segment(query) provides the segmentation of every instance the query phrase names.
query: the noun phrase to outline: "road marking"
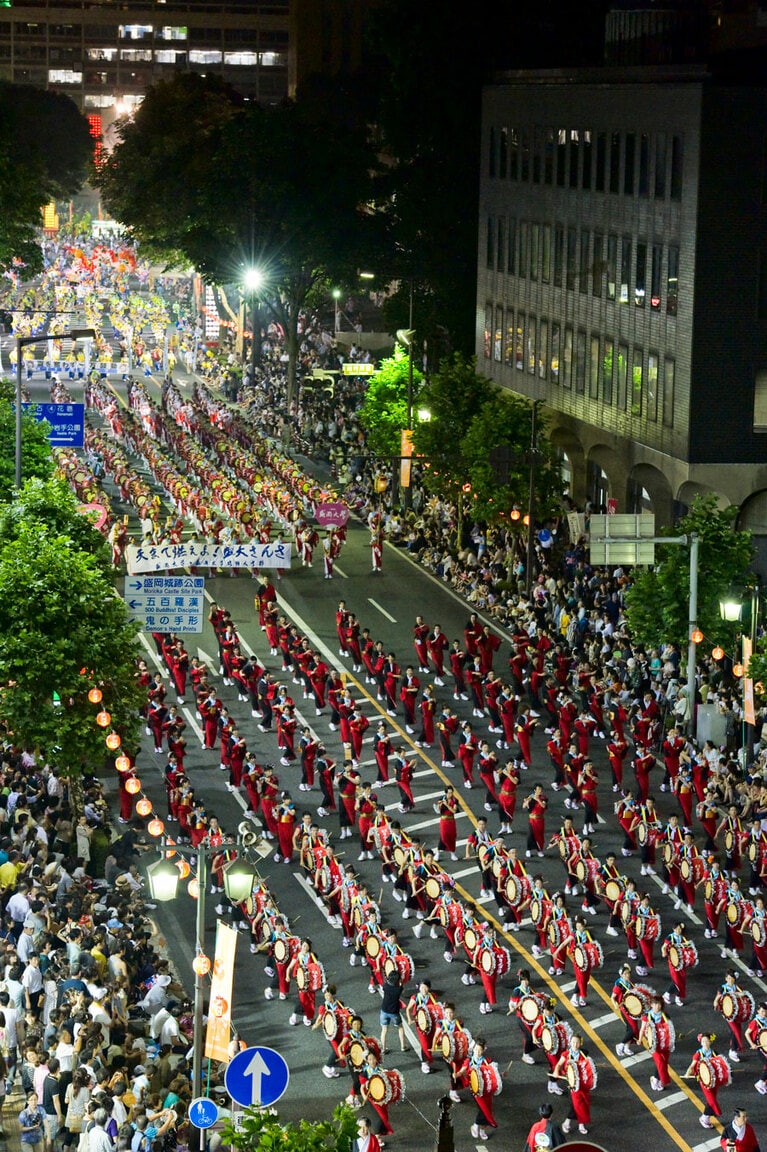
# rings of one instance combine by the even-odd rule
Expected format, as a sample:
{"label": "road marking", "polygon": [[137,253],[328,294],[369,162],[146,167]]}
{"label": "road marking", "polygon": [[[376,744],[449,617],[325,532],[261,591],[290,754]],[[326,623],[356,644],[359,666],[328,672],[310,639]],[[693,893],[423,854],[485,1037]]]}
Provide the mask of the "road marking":
{"label": "road marking", "polygon": [[563,993],[568,993],[574,990],[577,986],[577,982],[574,980],[558,984],[559,990]]}
{"label": "road marking", "polygon": [[386,611],[377,601],[372,598],[368,597],[368,602],[372,605],[386,618],[391,622],[396,624],[397,620]]}
{"label": "road marking", "polygon": [[630,1067],[643,1062],[652,1058],[651,1053],[645,1050],[622,1060],[623,1066],[626,1067]]}
{"label": "road marking", "polygon": [[304,890],[310,899],[321,912],[326,922],[330,927],[334,928],[339,927],[330,921],[327,912],[327,907],[301,872],[293,872],[293,876]]}
{"label": "road marking", "polygon": [[671,1095],[660,1098],[656,1101],[656,1107],[660,1110],[664,1110],[677,1104],[682,1103],[687,1101],[687,1096],[685,1092],[681,1091],[670,1094]]}
{"label": "road marking", "polygon": [[457,871],[452,874],[452,878],[455,880],[463,878],[472,875],[477,875],[477,865]]}
{"label": "road marking", "polygon": [[198,646],[197,649],[197,653],[198,659],[202,661],[212,671],[213,667],[219,663],[212,658],[205,650]]}
{"label": "road marking", "polygon": [[[691,920],[697,925],[701,925],[702,922],[692,909],[691,909],[683,902],[680,909],[675,909],[676,912],[684,913]],[[650,878],[655,882],[662,891],[664,885],[663,881],[657,874],[653,873]]]}
{"label": "road marking", "polygon": [[720,1146],[720,1137],[718,1135],[706,1141],[693,1147],[691,1152],[713,1152],[714,1149]]}
{"label": "road marking", "polygon": [[334,574],[337,573],[344,579],[348,579],[347,574],[336,564],[334,567]]}
{"label": "road marking", "polygon": [[596,1029],[618,1020],[618,1018],[614,1012],[610,1012],[589,1021],[591,1027]]}
{"label": "road marking", "polygon": [[[439,824],[439,817],[434,817],[434,818],[416,823],[408,826],[407,832],[416,831],[435,826]],[[463,818],[467,815],[463,812],[458,812],[455,816],[456,820]],[[421,798],[416,797],[417,803]]]}
{"label": "road marking", "polygon": [[[437,792],[429,793],[416,797],[416,802],[419,803],[426,802],[441,797],[443,794],[442,790]],[[398,800],[385,806],[386,810],[388,811],[393,809],[399,807],[400,801]],[[410,827],[407,831],[411,831]]]}

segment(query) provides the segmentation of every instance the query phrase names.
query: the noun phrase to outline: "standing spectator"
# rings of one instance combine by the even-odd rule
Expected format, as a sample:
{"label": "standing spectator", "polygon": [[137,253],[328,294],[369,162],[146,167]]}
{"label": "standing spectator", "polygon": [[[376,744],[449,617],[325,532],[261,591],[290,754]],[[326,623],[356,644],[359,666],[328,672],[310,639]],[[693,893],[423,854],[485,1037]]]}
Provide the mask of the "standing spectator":
{"label": "standing spectator", "polygon": [[[28,1094],[26,1106],[18,1115],[21,1143],[24,1147],[41,1148],[45,1140],[45,1123],[46,1117],[43,1109],[39,1104],[37,1094],[33,1091]],[[97,1152],[108,1152],[105,1148]]]}

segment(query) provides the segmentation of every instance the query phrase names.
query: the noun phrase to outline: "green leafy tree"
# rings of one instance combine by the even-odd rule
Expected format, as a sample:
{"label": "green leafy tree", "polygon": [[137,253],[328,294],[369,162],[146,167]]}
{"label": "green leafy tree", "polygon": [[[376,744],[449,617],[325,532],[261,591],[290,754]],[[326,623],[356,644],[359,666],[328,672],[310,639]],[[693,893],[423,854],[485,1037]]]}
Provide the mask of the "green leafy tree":
{"label": "green leafy tree", "polygon": [[[15,486],[15,459],[16,425],[14,403],[14,383],[5,380],[0,382],[0,504],[10,502]],[[21,459],[23,479],[35,477],[45,480],[52,475],[54,467],[48,436],[50,428],[47,422],[39,422],[29,415],[23,412],[21,431]]]}
{"label": "green leafy tree", "polygon": [[302,1120],[296,1125],[285,1125],[270,1111],[246,1109],[240,1127],[227,1126],[223,1134],[225,1142],[244,1152],[350,1152],[357,1134],[357,1117],[355,1111],[345,1103],[335,1107],[332,1121],[318,1121]]}
{"label": "green leafy tree", "polygon": [[[705,637],[706,646],[721,645],[731,651],[736,627],[721,620],[719,601],[732,589],[742,589],[747,585],[754,550],[750,531],[738,531],[736,524],[738,509],[734,506],[719,510],[715,495],[697,496],[688,514],[672,528],[663,529],[659,535],[680,535],[696,533],[699,537],[698,606],[697,622]],[[626,615],[632,633],[638,642],[651,649],[664,642],[675,642],[684,650],[688,637],[690,579],[689,566],[689,548],[677,545],[658,545],[656,552],[656,567],[637,571],[626,598]]]}
{"label": "green leafy tree", "polygon": [[38,525],[53,536],[68,538],[73,548],[90,555],[97,567],[101,568],[106,575],[111,576],[111,556],[109,547],[101,533],[96,529],[90,517],[82,514],[78,509],[78,499],[67,483],[60,476],[49,479],[32,479],[25,483],[12,502],[0,508],[0,550],[23,534],[31,524]]}
{"label": "green leafy tree", "polygon": [[473,421],[497,391],[488,380],[476,373],[474,360],[456,353],[442,361],[439,368],[429,379],[419,394],[418,405],[429,411],[429,420],[417,422],[414,432],[414,442],[418,455],[424,458],[423,478],[427,488],[441,496],[454,497],[457,486],[468,480],[469,462],[463,454],[463,441]]}
{"label": "green leafy tree", "polygon": [[[396,344],[392,357],[382,361],[380,369],[371,377],[359,417],[361,423],[368,433],[370,446],[377,455],[385,459],[399,457],[401,453],[401,431],[407,428],[408,416],[409,355],[401,345]],[[413,405],[420,402],[423,374],[413,366]]]}
{"label": "green leafy tree", "polygon": [[68,535],[54,535],[44,523],[34,517],[26,523],[17,523],[14,535],[0,550],[0,687],[3,720],[14,741],[58,765],[69,780],[74,806],[78,806],[80,774],[85,767],[98,768],[106,761],[105,730],[94,722],[100,708],[87,700],[90,688],[99,687],[104,695],[100,706],[111,714],[111,728],[120,732],[125,750],[134,751],[138,743],[138,709],[143,697],[136,678],[136,626],[128,621],[124,602],[115,592],[111,579],[88,552],[78,550]]}
{"label": "green leafy tree", "polygon": [[93,143],[86,120],[69,97],[32,86],[0,82],[0,193],[3,209],[0,219],[0,267],[9,267],[15,258],[25,264],[29,273],[39,271],[43,265],[40,243],[41,210],[49,201],[70,196],[77,192],[86,180],[91,166]]}
{"label": "green leafy tree", "polygon": [[120,141],[98,178],[107,207],[149,251],[170,261],[191,263],[208,281],[221,284],[242,283],[247,269],[256,266],[263,274],[262,304],[283,329],[287,349],[289,392],[295,392],[299,344],[298,331],[300,313],[328,295],[331,283],[350,281],[366,248],[367,232],[378,232],[376,219],[369,209],[373,155],[368,145],[366,124],[329,113],[327,94],[313,102],[288,101],[274,108],[246,102],[217,78],[182,74],[150,88],[134,119],[121,125]]}

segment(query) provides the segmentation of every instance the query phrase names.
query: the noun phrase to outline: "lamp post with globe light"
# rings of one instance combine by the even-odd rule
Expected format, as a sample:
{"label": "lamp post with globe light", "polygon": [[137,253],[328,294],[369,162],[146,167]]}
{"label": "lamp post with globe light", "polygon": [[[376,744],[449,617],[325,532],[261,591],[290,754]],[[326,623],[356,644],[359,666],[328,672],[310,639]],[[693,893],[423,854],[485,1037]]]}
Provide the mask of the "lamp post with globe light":
{"label": "lamp post with globe light", "polygon": [[260,331],[258,299],[258,294],[264,283],[265,279],[264,273],[260,268],[253,266],[246,268],[244,276],[244,285],[251,297],[251,316],[252,336],[250,354],[250,375],[251,381],[255,380],[255,368],[260,359]]}
{"label": "lamp post with globe light", "polygon": [[[756,581],[745,591],[750,600],[749,609],[749,627],[750,651],[742,653],[741,668],[742,702],[742,743],[745,769],[752,760],[755,737],[755,724],[746,718],[749,691],[751,695],[749,712],[753,715],[753,682],[748,675],[748,658],[754,654],[758,632],[760,601],[760,589]],[[720,599],[720,617],[728,623],[736,623],[741,620],[746,596],[740,595],[731,591]],[[745,644],[746,635],[745,628],[741,634],[741,644]]]}

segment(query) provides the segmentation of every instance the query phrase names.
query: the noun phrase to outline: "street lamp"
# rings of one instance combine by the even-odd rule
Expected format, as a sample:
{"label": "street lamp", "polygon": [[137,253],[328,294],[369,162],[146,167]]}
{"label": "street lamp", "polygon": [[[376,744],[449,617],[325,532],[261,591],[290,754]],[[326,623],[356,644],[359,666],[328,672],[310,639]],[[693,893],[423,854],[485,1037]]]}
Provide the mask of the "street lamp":
{"label": "street lamp", "polygon": [[[194,954],[197,958],[204,955],[205,921],[208,865],[210,860],[233,844],[223,844],[210,846],[200,845],[195,849],[173,843],[173,851],[180,856],[195,856],[197,866],[197,900]],[[203,1018],[205,979],[204,965],[194,963],[193,967],[194,975],[194,1000],[192,1095],[195,1099],[202,1095]],[[181,878],[179,868],[164,856],[147,867],[147,879],[152,899],[158,902],[167,902],[175,898]],[[235,903],[242,903],[250,896],[257,873],[255,867],[243,856],[239,856],[224,869],[224,883],[227,896]],[[255,832],[249,831],[235,842],[238,848],[248,847],[245,836],[254,836]]]}
{"label": "street lamp", "polygon": [[[754,583],[747,590],[750,599],[749,636],[745,635],[745,630],[741,630],[742,662],[742,705],[743,713],[742,744],[745,758],[744,769],[748,766],[753,756],[755,729],[753,720],[748,720],[746,716],[747,711],[753,716],[754,703],[753,696],[753,680],[748,675],[748,663],[755,650],[757,637],[760,602],[760,592],[758,584]],[[741,620],[743,608],[743,598],[731,592],[720,599],[720,617],[726,622],[735,623]]]}
{"label": "street lamp", "polygon": [[93,328],[86,329],[72,329],[67,333],[53,337],[49,334],[30,336],[16,336],[17,351],[15,401],[15,486],[17,490],[21,488],[22,470],[22,349],[33,344],[44,343],[51,339],[90,340],[95,339],[96,333]]}
{"label": "street lamp", "polygon": [[260,329],[258,303],[258,293],[266,280],[263,271],[257,267],[250,267],[245,270],[244,284],[251,297],[251,312],[252,338],[250,354],[250,370],[251,384],[255,378],[255,370],[260,354]]}
{"label": "street lamp", "polygon": [[341,290],[335,287],[332,291],[332,295],[334,302],[334,333],[337,334],[340,330],[340,313],[339,300],[341,296]]}

